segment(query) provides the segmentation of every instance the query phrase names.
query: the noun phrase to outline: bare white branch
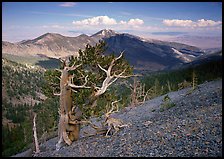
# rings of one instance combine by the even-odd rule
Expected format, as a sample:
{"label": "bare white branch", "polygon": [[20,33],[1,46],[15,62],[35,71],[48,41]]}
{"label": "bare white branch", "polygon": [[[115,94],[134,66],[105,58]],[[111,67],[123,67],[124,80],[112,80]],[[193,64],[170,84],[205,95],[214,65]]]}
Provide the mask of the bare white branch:
{"label": "bare white branch", "polygon": [[124,52],[123,50],[120,55],[118,56],[120,57],[115,58],[115,62],[116,61],[122,57]]}
{"label": "bare white branch", "polygon": [[77,79],[81,79],[85,77],[83,73],[81,71],[77,70],[81,75],[82,76]]}
{"label": "bare white branch", "polygon": [[77,91],[72,89],[71,90],[75,93],[77,93]]}
{"label": "bare white branch", "polygon": [[53,91],[53,95],[58,96],[62,95],[60,94],[62,93],[54,93],[54,89]]}
{"label": "bare white branch", "polygon": [[116,78],[108,84],[108,87],[118,79],[119,78]]}
{"label": "bare white branch", "polygon": [[80,64],[76,66],[73,64],[73,66],[69,67],[65,67],[70,71],[75,70],[83,64]]}
{"label": "bare white branch", "polygon": [[73,68],[73,66],[74,68],[76,64],[74,63],[71,67]]}
{"label": "bare white branch", "polygon": [[62,70],[56,68],[55,70],[58,70],[56,71],[62,72]]}
{"label": "bare white branch", "polygon": [[115,62],[120,59],[123,55],[123,52],[125,51],[121,52],[121,54],[116,58],[112,60],[107,72],[107,74],[109,77],[112,69],[112,67],[113,67]]}
{"label": "bare white branch", "polygon": [[97,87],[94,88],[97,90],[95,94],[93,95],[98,96],[104,93],[111,84],[115,82],[118,78],[125,78],[133,76],[134,75],[126,76],[121,76],[125,73],[126,69],[122,71],[119,75],[113,74],[115,75],[111,75],[111,71],[113,66],[114,66],[115,61],[119,60],[123,55],[123,54],[124,50],[118,57],[112,60],[107,70],[105,69],[101,66],[100,65],[99,63],[98,66],[98,67],[105,72],[107,76],[104,80],[102,84],[101,88]]}
{"label": "bare white branch", "polygon": [[[113,110],[114,108],[114,104],[119,102],[123,99],[119,99],[119,100],[114,101],[111,103]],[[117,110],[113,112],[118,112],[118,107],[117,105]]]}
{"label": "bare white branch", "polygon": [[107,74],[108,71],[103,68],[102,67],[99,63],[98,66],[101,70],[102,70]]}
{"label": "bare white branch", "polygon": [[61,63],[65,64],[65,60],[64,60],[61,58],[58,59],[62,62]]}
{"label": "bare white branch", "polygon": [[85,83],[84,84],[80,86],[73,84],[69,83],[68,85],[73,88],[92,88],[88,86],[86,86],[86,85],[88,81],[87,82],[88,74],[85,78]]}
{"label": "bare white branch", "polygon": [[123,74],[125,73],[126,69],[119,74],[118,75],[114,74],[114,77],[119,78],[123,78],[136,77],[143,76],[139,74],[129,75],[124,76]]}
{"label": "bare white branch", "polygon": [[148,90],[144,96],[143,103],[144,103],[148,94],[150,90],[149,88]]}
{"label": "bare white branch", "polygon": [[62,79],[56,76],[57,79],[61,80]]}
{"label": "bare white branch", "polygon": [[125,68],[121,73],[117,75],[115,74],[114,73],[114,77],[121,78],[122,76],[122,74],[124,74],[126,70]]}
{"label": "bare white branch", "polygon": [[37,136],[36,125],[36,118],[37,114],[35,113],[34,112],[33,126],[33,130],[34,136],[35,146],[36,150],[35,153],[39,153],[40,151],[38,140]]}
{"label": "bare white branch", "polygon": [[118,112],[118,106],[116,111],[112,111],[114,110],[114,104],[117,103],[123,99],[119,99],[119,100],[114,101],[111,103],[112,107],[109,111],[105,113],[106,118],[107,118],[111,115],[110,114],[117,112]]}

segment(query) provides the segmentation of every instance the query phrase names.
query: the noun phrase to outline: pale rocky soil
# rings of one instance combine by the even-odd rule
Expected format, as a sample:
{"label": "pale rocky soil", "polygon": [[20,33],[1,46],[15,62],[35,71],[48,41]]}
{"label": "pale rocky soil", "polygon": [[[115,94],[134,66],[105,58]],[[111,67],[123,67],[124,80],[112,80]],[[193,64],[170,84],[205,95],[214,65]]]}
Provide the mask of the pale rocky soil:
{"label": "pale rocky soil", "polygon": [[[149,157],[161,157],[159,156],[180,157],[222,157],[222,80],[216,80],[199,85],[198,88],[188,95],[188,93],[191,88],[187,88],[179,91],[167,93],[175,105],[175,106],[162,112],[160,109],[164,95],[148,101],[141,105],[132,109],[128,108],[118,113],[114,114],[114,117],[121,119],[126,123],[132,124],[128,127],[123,128],[116,134],[108,138],[101,135],[89,137],[83,137],[82,133],[80,140],[73,142],[71,146],[64,146],[59,151],[55,151],[55,146],[58,140],[57,137],[49,140],[41,146],[41,153],[36,156],[45,157],[85,157],[89,156],[96,157],[116,157],[123,156],[127,157],[132,156],[136,157],[140,156]],[[81,131],[88,130],[88,126]]]}

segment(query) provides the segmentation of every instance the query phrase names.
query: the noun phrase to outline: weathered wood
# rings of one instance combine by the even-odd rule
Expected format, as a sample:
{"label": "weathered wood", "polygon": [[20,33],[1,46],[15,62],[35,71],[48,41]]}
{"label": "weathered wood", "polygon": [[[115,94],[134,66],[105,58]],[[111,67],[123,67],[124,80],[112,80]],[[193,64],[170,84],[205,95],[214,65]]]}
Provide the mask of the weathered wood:
{"label": "weathered wood", "polygon": [[[59,140],[56,146],[56,149],[59,150],[63,141],[70,145],[74,140],[78,140],[80,131],[80,126],[81,122],[78,121],[81,120],[81,115],[77,115],[79,114],[81,110],[75,110],[75,112],[73,112],[72,98],[72,93],[73,89],[88,88],[92,88],[87,86],[86,87],[88,75],[85,77],[85,81],[83,85],[75,85],[73,82],[73,76],[68,74],[70,73],[68,71],[74,70],[81,66],[81,64],[78,65],[74,63],[71,67],[67,66],[66,62],[62,60],[64,68],[60,70],[61,74],[60,81],[60,93],[56,95],[60,95],[60,104],[59,113],[60,117],[58,127],[58,132]],[[112,69],[115,64],[116,61],[120,59],[123,55],[122,51],[121,54],[116,58],[112,59],[112,60],[107,70],[103,68],[98,64],[98,67],[106,73],[106,77],[103,82],[101,87],[99,87],[95,86],[95,91],[90,98],[89,102],[93,107],[97,104],[97,100],[99,96],[106,92],[106,91],[111,84],[115,82],[118,78],[127,78],[133,76],[137,76],[135,75],[124,75],[126,71],[126,69],[119,71],[123,71],[117,75],[116,72],[111,73]],[[84,74],[83,77],[84,79]]]}
{"label": "weathered wood", "polygon": [[34,112],[33,125],[33,129],[34,137],[35,147],[36,151],[35,152],[36,154],[40,152],[40,150],[37,136],[36,125],[36,118],[37,114],[35,113]]}
{"label": "weathered wood", "polygon": [[80,120],[82,115],[82,114],[80,109],[75,109],[75,112],[73,112],[72,95],[72,88],[70,87],[81,88],[91,88],[85,86],[87,82],[87,79],[88,75],[85,79],[85,83],[81,86],[77,86],[73,84],[72,85],[73,76],[69,74],[68,70],[73,70],[77,69],[80,65],[75,66],[75,64],[71,67],[67,67],[69,66],[64,65],[64,69],[59,72],[61,72],[60,83],[60,104],[59,113],[60,117],[58,127],[58,132],[59,140],[56,146],[56,150],[59,150],[61,146],[63,141],[70,146],[73,141],[78,140],[80,132],[80,123],[75,123],[71,124],[69,123],[73,121]]}

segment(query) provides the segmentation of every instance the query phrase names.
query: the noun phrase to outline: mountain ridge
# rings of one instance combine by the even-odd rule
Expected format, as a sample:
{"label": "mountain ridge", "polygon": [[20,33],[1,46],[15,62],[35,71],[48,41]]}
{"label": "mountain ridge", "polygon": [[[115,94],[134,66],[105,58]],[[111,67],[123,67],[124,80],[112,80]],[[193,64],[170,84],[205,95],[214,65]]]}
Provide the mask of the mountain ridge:
{"label": "mountain ridge", "polygon": [[126,33],[119,33],[113,30],[109,29],[104,29],[94,34],[89,36],[84,34],[74,37],[63,36],[63,35],[56,33],[47,33],[40,36],[34,39],[30,40],[21,41],[20,43],[13,43],[2,41],[2,47],[3,53],[16,54],[22,56],[30,55],[37,56],[41,54],[53,58],[62,58],[73,55],[77,57],[79,49],[85,49],[86,44],[94,45],[100,41],[98,40],[104,40],[107,44],[108,49],[106,53],[115,53],[119,54],[119,52],[125,50],[125,56],[130,63],[130,64],[134,66],[136,70],[144,70],[155,71],[168,68],[177,65],[193,61],[197,57],[205,53],[202,50],[196,47],[184,44],[173,42],[169,42],[157,40],[152,39],[148,40],[138,36]]}

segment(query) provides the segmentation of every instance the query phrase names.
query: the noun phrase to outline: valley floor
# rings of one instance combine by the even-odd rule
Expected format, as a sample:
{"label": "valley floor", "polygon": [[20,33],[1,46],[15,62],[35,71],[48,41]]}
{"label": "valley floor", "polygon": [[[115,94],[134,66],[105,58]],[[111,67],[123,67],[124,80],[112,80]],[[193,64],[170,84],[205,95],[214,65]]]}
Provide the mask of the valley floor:
{"label": "valley floor", "polygon": [[194,157],[198,156],[203,157],[222,157],[222,80],[216,80],[199,85],[197,89],[190,93],[191,88],[187,88],[179,91],[167,93],[175,107],[162,111],[160,109],[163,102],[164,95],[148,101],[138,107],[126,109],[114,115],[124,121],[124,123],[129,123],[132,125],[122,129],[112,137],[106,138],[102,136],[82,137],[77,141],[73,142],[72,146],[64,146],[59,151],[55,151],[55,146],[58,140],[57,137],[49,140],[41,146],[41,153],[37,156],[46,157],[69,157],[85,157],[89,156],[100,157],[104,156],[105,157],[133,156],[156,157],[164,156],[175,157]]}

